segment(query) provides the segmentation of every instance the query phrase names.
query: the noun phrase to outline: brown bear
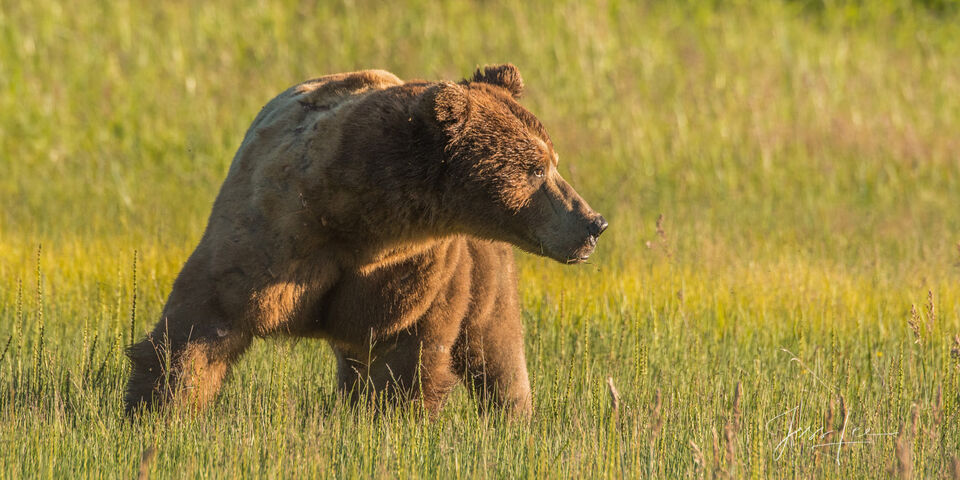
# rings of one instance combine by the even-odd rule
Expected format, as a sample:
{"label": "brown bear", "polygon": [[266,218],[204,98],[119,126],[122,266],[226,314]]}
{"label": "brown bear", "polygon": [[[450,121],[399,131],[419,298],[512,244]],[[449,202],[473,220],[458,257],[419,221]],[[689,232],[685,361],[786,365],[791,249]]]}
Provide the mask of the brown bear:
{"label": "brown bear", "polygon": [[204,236],[176,279],[159,322],[146,338],[128,349],[133,368],[124,397],[127,413],[162,404],[202,408],[215,397],[227,372],[255,337],[284,336],[325,338],[337,355],[339,388],[356,399],[376,392],[397,400],[418,400],[433,414],[459,379],[464,380],[481,403],[505,407],[509,414],[530,415],[531,394],[525,362],[515,266],[510,245],[566,263],[581,263],[592,253],[607,224],[560,176],[552,142],[538,119],[517,102],[524,86],[517,68],[508,64],[486,67],[461,82],[405,82],[387,71],[372,70],[326,76],[295,85],[264,106],[247,132],[212,209]]}

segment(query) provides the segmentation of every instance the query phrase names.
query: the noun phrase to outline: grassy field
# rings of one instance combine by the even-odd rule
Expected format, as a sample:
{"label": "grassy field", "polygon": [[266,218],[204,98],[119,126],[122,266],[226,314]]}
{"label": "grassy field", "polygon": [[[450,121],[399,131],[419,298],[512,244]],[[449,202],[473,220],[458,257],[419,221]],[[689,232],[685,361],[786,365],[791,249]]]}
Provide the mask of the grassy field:
{"label": "grassy field", "polygon": [[[960,24],[954,3],[846,2],[542,2],[411,2],[384,7],[373,1],[310,2],[77,2],[0,0],[0,478],[61,477],[133,477],[141,470],[156,478],[219,477],[451,478],[458,477],[797,478],[960,477],[960,167]],[[264,103],[289,85],[320,74],[375,67],[409,78],[458,79],[480,64],[506,61],[518,64],[529,88],[525,103],[551,131],[564,175],[612,224],[591,264],[572,268],[520,254],[522,300],[536,415],[529,423],[479,416],[461,387],[436,422],[424,421],[415,409],[375,416],[365,408],[352,409],[334,394],[334,359],[322,342],[259,341],[241,362],[215,406],[208,413],[126,422],[120,398],[127,369],[121,349],[156,321],[174,277],[202,234],[212,201],[247,126]],[[607,378],[620,394],[615,410]]]}

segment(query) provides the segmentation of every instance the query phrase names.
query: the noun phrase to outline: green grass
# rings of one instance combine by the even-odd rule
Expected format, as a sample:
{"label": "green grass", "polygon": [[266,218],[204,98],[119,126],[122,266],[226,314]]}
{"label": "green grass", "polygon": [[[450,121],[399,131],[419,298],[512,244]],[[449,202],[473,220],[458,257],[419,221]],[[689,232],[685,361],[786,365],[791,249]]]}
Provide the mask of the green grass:
{"label": "green grass", "polygon": [[[960,445],[960,358],[950,355],[960,326],[960,28],[954,2],[704,2],[652,4],[629,2],[411,2],[384,7],[365,1],[309,5],[238,1],[227,7],[187,2],[0,2],[0,478],[71,476],[132,477],[142,465],[155,478],[262,476],[307,477],[711,477],[717,473],[740,477],[872,478],[898,472],[898,457],[918,478],[949,475]],[[127,369],[121,349],[155,322],[175,275],[202,233],[214,196],[248,124],[265,101],[292,83],[321,74],[375,67],[409,78],[461,78],[479,64],[504,61],[518,64],[529,88],[525,103],[550,130],[566,177],[612,223],[591,265],[570,268],[520,254],[522,302],[536,414],[528,424],[478,416],[461,387],[436,421],[424,421],[415,409],[381,415],[349,407],[334,394],[334,360],[320,342],[260,341],[242,360],[214,408],[205,413],[127,423],[122,416],[121,393]],[[864,441],[863,431],[895,434],[840,449],[816,448],[815,430],[842,425],[841,398],[847,415],[846,441]],[[782,413],[802,407],[794,428],[811,428],[791,437]],[[620,393],[620,410],[612,409],[606,377]],[[914,304],[920,343],[907,325]]]}

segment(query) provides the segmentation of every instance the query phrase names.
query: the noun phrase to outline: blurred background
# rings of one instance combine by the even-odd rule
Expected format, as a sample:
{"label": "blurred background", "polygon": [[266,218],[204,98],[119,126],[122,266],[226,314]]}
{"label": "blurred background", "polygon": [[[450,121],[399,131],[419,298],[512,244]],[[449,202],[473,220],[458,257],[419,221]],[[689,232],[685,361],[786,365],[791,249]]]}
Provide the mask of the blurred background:
{"label": "blurred background", "polygon": [[0,20],[0,226],[5,251],[13,245],[92,245],[89,241],[150,251],[154,245],[184,253],[199,239],[210,206],[247,126],[263,104],[291,84],[319,75],[368,68],[385,68],[404,78],[459,79],[486,63],[511,62],[519,66],[528,86],[524,103],[544,122],[562,155],[561,171],[612,223],[596,261],[613,268],[648,257],[645,242],[656,237],[655,220],[662,213],[676,261],[720,265],[796,257],[854,267],[911,268],[922,262],[945,265],[958,258],[955,244],[960,220],[960,49],[955,2],[529,2],[284,2],[235,2],[230,6],[177,2],[4,2]]}

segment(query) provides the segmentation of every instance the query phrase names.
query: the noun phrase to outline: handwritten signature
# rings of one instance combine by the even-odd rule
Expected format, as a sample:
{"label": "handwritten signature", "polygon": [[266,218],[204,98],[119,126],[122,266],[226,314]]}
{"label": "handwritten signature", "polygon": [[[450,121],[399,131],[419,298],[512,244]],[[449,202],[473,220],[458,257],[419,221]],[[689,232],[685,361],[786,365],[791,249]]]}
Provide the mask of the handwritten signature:
{"label": "handwritten signature", "polygon": [[[812,448],[836,448],[836,462],[840,464],[840,455],[842,447],[846,445],[857,445],[874,444],[877,437],[896,436],[897,432],[874,432],[869,428],[848,425],[849,413],[844,417],[842,428],[838,431],[826,429],[830,427],[818,426],[810,424],[804,424],[803,411],[802,403],[768,420],[765,426],[767,432],[772,435],[784,435],[775,447],[775,460],[779,460],[790,446],[810,441]],[[833,439],[838,436],[837,440]]]}

